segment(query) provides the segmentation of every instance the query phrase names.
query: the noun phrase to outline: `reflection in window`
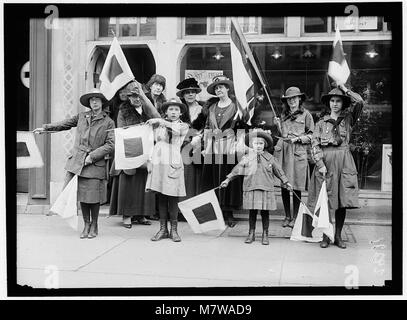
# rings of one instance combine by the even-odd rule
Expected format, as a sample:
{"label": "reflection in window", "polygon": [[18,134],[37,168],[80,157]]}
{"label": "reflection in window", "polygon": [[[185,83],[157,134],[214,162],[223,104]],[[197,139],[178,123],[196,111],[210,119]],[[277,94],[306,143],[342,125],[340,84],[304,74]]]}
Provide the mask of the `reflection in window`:
{"label": "reflection in window", "polygon": [[261,30],[262,34],[279,34],[284,33],[284,17],[262,17],[262,28]]}
{"label": "reflection in window", "polygon": [[99,21],[99,37],[113,37],[113,33],[116,34],[116,21],[117,19],[113,17],[109,18],[100,18]]}
{"label": "reflection in window", "polygon": [[206,35],[207,31],[207,18],[205,17],[192,17],[190,18],[185,18],[185,35]]}
{"label": "reflection in window", "polygon": [[327,32],[327,17],[305,17],[304,20],[304,32],[307,33],[314,33]]}
{"label": "reflection in window", "polygon": [[155,36],[156,32],[156,18],[146,17],[142,18],[140,18],[140,36]]}
{"label": "reflection in window", "polygon": [[131,17],[128,17],[124,18],[119,18],[119,36],[123,37],[130,36],[137,36],[137,18]]}

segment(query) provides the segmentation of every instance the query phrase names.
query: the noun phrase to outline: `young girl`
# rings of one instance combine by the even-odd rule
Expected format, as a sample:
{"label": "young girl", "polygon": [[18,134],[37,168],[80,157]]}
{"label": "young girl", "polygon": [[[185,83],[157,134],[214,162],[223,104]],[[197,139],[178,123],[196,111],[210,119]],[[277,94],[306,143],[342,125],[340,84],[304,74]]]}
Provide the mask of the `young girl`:
{"label": "young girl", "polygon": [[[148,164],[148,175],[146,185],[146,191],[152,190],[158,193],[158,198],[160,221],[160,231],[150,240],[155,241],[170,237],[175,242],[181,241],[177,231],[178,205],[178,197],[186,196],[184,177],[184,168],[182,160],[180,148],[189,128],[188,124],[184,123],[180,120],[180,116],[186,112],[186,106],[175,97],[162,105],[162,111],[165,116],[165,119],[159,118],[149,119],[146,123],[155,126],[155,139],[157,143],[155,144],[151,160]],[[169,234],[167,227],[168,216],[171,222],[171,230]]]}
{"label": "young girl", "polygon": [[222,188],[227,187],[232,178],[239,175],[244,175],[243,190],[243,209],[250,209],[249,220],[249,234],[245,242],[251,244],[255,239],[255,230],[257,211],[261,210],[263,228],[262,245],[268,245],[269,210],[276,210],[276,202],[274,192],[275,176],[280,179],[285,187],[292,188],[286,176],[275,158],[271,154],[263,150],[269,146],[273,146],[273,142],[271,136],[265,132],[259,130],[252,132],[246,136],[245,142],[248,147],[251,148],[248,154],[242,157],[241,161],[236,165],[226,179],[221,184]]}

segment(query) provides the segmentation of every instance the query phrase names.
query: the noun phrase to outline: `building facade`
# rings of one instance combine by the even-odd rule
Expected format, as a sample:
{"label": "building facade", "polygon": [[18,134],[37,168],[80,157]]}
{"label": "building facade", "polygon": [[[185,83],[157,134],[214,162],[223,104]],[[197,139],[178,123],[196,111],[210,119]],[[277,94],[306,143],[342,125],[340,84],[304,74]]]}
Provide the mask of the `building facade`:
{"label": "building facade", "polygon": [[[79,103],[79,96],[92,88],[99,86],[99,76],[113,36],[117,36],[135,77],[138,81],[146,83],[152,74],[158,73],[166,77],[167,83],[165,94],[168,98],[175,96],[177,82],[194,75],[205,89],[214,75],[223,74],[233,79],[230,52],[230,17],[153,17],[113,18],[89,18],[59,19],[57,26],[46,30],[43,20],[31,20],[30,63],[30,98],[29,114],[27,127],[34,128],[44,123],[58,121],[71,116],[85,109]],[[268,81],[274,106],[281,107],[280,97],[289,86],[297,86],[308,96],[304,106],[315,115],[322,110],[321,95],[328,92],[331,84],[326,74],[332,51],[332,45],[336,26],[340,29],[346,57],[351,73],[348,83],[356,91],[362,95],[366,102],[366,108],[355,131],[352,150],[359,173],[361,193],[360,200],[361,205],[383,204],[391,206],[391,133],[392,110],[391,91],[391,25],[381,17],[360,17],[356,19],[328,17],[239,17],[239,23]],[[31,169],[25,173],[19,172],[20,181],[26,181],[29,203],[53,204],[63,185],[65,160],[73,145],[75,129],[39,137],[37,141],[44,154],[45,167],[41,169]],[[204,89],[199,98],[203,100],[208,98]],[[34,43],[34,37],[40,38]]]}

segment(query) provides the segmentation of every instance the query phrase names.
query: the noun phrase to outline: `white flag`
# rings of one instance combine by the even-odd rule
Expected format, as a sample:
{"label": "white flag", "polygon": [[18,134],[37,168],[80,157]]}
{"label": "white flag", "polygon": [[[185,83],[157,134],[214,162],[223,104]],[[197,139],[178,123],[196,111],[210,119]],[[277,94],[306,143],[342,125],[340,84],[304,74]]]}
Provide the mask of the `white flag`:
{"label": "white flag", "polygon": [[346,61],[341,38],[338,26],[336,29],[335,39],[333,43],[333,52],[331,61],[329,63],[328,70],[328,74],[331,78],[335,80],[338,85],[345,84],[350,74],[350,70]]}
{"label": "white flag", "polygon": [[305,205],[301,201],[299,208],[296,220],[291,235],[290,240],[297,241],[316,242],[320,242],[322,239],[322,231],[312,226],[313,219],[313,215]]}
{"label": "white flag", "polygon": [[62,191],[49,211],[57,214],[63,218],[74,230],[78,229],[77,201],[78,177],[76,174],[69,182]]}
{"label": "white flag", "polygon": [[145,164],[150,157],[152,153],[154,145],[154,133],[151,125],[137,125],[129,128],[115,128],[115,169],[123,170],[124,169],[132,169],[137,168]]}
{"label": "white flag", "polygon": [[319,229],[326,235],[327,235],[332,242],[334,241],[334,235],[333,226],[330,220],[329,216],[328,197],[326,187],[326,180],[322,184],[321,188],[315,208],[314,213],[312,226]]}
{"label": "white flag", "polygon": [[36,143],[34,135],[32,132],[22,131],[17,131],[17,169],[38,168],[42,167],[44,164],[41,155],[40,151]]}
{"label": "white flag", "polygon": [[185,218],[191,227],[194,233],[201,233],[213,230],[223,230],[226,228],[221,209],[216,195],[213,189],[186,200],[178,203],[178,206]]}
{"label": "white flag", "polygon": [[111,100],[118,90],[129,82],[133,80],[134,76],[129,66],[125,56],[116,37],[114,37],[100,75],[100,82],[101,80],[100,90],[108,100]]}

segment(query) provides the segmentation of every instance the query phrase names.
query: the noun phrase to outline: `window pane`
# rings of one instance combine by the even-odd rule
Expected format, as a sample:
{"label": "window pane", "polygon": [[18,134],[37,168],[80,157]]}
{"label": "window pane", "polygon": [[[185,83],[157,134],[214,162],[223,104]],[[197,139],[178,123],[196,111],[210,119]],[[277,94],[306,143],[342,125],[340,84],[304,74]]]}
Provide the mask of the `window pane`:
{"label": "window pane", "polygon": [[351,31],[355,31],[358,26],[359,31],[381,31],[383,28],[383,17],[363,16],[354,18],[351,19],[347,17],[334,17],[332,20],[332,30],[336,32],[336,26],[338,26],[341,32]]}
{"label": "window pane", "polygon": [[304,20],[304,29],[305,33],[310,33],[327,32],[327,17],[305,17]]}
{"label": "window pane", "polygon": [[120,36],[124,37],[129,36],[137,36],[137,18],[131,17],[127,17],[125,18],[119,18],[119,28]]}
{"label": "window pane", "polygon": [[116,32],[116,18],[100,18],[99,21],[99,37],[113,37],[113,35],[112,30],[115,34]]}
{"label": "window pane", "polygon": [[140,19],[140,36],[155,36],[156,34],[156,18],[152,18],[148,17],[149,18],[143,17],[141,18]]}
{"label": "window pane", "polygon": [[205,17],[194,17],[192,18],[186,18],[185,21],[185,34],[188,35],[206,35],[207,31],[207,18]]}
{"label": "window pane", "polygon": [[228,28],[227,20],[226,17],[215,17],[210,19],[210,33],[213,34],[224,34],[229,32],[230,28]]}
{"label": "window pane", "polygon": [[284,33],[284,18],[282,17],[262,17],[262,33],[264,34],[281,33],[279,34]]}

